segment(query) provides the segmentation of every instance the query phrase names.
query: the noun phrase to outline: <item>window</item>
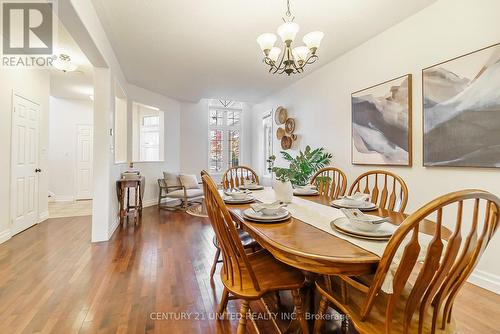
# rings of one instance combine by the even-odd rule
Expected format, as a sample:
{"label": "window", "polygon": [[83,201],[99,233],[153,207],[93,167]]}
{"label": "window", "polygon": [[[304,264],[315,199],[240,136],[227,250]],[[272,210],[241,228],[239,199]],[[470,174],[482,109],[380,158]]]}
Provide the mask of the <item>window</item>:
{"label": "window", "polygon": [[272,116],[271,118],[272,112],[263,117],[263,135],[264,151],[263,149],[264,154],[263,158],[264,164],[263,168],[264,172],[264,175],[271,175],[271,165],[268,161],[269,157],[273,156],[273,137],[272,120]]}
{"label": "window", "polygon": [[160,146],[159,118],[160,116],[142,116],[141,126],[140,131],[140,161],[155,161],[159,160]]}
{"label": "window", "polygon": [[133,110],[133,161],[137,162],[158,161],[164,161],[164,112],[156,108],[144,105],[138,103],[134,103]]}
{"label": "window", "polygon": [[241,155],[241,120],[242,110],[235,108],[225,108],[209,107],[209,173],[221,173],[227,168],[239,165]]}

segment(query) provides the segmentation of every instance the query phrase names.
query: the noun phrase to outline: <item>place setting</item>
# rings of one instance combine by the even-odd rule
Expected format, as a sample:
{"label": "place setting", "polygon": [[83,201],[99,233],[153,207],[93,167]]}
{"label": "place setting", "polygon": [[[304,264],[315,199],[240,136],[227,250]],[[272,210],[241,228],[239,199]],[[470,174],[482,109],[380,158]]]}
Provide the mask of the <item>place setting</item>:
{"label": "place setting", "polygon": [[289,219],[291,216],[290,212],[286,208],[286,204],[280,201],[276,201],[271,203],[257,203],[251,204],[249,208],[243,211],[243,215],[246,219],[257,222],[262,223],[270,223],[281,222]]}
{"label": "place setting", "polygon": [[303,186],[296,186],[294,189],[293,194],[297,196],[317,196],[319,193],[316,186],[314,185],[305,185]]}
{"label": "place setting", "polygon": [[251,180],[244,180],[242,185],[239,186],[239,189],[242,190],[263,190],[264,188],[264,186],[259,184],[258,183]]}
{"label": "place setting", "polygon": [[353,195],[347,196],[347,195],[332,201],[330,205],[336,208],[343,209],[341,208],[352,209],[357,209],[361,211],[369,211],[377,209],[378,207],[377,205],[369,201],[369,194],[366,194],[358,192]]}
{"label": "place setting", "polygon": [[224,191],[224,194],[223,199],[225,203],[230,204],[246,204],[251,203],[255,201],[255,198],[250,191],[246,190],[240,190],[234,189],[236,190],[228,191]]}
{"label": "place setting", "polygon": [[380,217],[363,213],[358,209],[348,209],[342,208],[341,210],[345,217],[339,217],[331,222],[331,228],[341,233],[352,237],[376,241],[386,241],[390,239],[397,227],[396,225],[391,224],[389,217]]}

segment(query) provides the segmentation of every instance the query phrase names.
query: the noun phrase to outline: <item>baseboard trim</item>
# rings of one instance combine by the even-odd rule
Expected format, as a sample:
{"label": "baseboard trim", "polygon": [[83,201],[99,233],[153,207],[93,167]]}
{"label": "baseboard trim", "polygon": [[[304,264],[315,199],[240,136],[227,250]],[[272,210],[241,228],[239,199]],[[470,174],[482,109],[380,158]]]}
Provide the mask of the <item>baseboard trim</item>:
{"label": "baseboard trim", "polygon": [[500,276],[495,275],[484,271],[475,269],[467,281],[471,283],[480,287],[488,290],[500,295]]}
{"label": "baseboard trim", "polygon": [[0,244],[5,242],[11,238],[11,233],[10,229],[3,230],[5,231],[0,232]]}
{"label": "baseboard trim", "polygon": [[[158,198],[154,199],[143,200],[143,207],[149,207],[154,206],[158,204]],[[179,201],[178,199],[163,199],[161,203],[163,204],[172,202]]]}
{"label": "baseboard trim", "polygon": [[43,212],[42,211],[39,215],[39,218],[38,223],[40,223],[48,219],[49,217],[49,212],[48,210]]}
{"label": "baseboard trim", "polygon": [[111,238],[118,227],[120,221],[118,217],[116,217],[112,225],[110,227],[108,233],[108,240],[111,239]]}
{"label": "baseboard trim", "polygon": [[143,200],[143,207],[148,207],[152,206],[157,205],[157,199],[150,199],[148,200]]}

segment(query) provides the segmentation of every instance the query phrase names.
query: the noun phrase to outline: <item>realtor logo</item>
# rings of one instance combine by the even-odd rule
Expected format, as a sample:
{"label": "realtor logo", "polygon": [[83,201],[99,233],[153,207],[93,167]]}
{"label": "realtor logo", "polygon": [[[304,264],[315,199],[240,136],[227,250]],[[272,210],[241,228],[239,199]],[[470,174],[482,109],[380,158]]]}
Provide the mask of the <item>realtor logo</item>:
{"label": "realtor logo", "polygon": [[53,4],[45,2],[4,2],[2,5],[3,15],[2,13],[3,24],[2,28],[3,40],[3,55],[51,55],[53,51]]}

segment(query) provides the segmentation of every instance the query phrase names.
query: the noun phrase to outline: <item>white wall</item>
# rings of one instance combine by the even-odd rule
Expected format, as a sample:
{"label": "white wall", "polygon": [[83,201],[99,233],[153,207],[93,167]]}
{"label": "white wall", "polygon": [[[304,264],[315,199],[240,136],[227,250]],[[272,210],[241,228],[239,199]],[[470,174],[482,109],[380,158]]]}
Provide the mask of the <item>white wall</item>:
{"label": "white wall", "polygon": [[114,127],[115,145],[115,163],[123,163],[127,162],[127,133],[127,98],[120,98],[116,97],[115,100],[115,123]]}
{"label": "white wall", "polygon": [[56,201],[61,200],[73,200],[76,193],[76,153],[77,143],[76,139],[77,131],[77,125],[93,125],[93,103],[88,99],[70,99],[50,97],[49,144],[49,190],[55,194],[54,198]]}
{"label": "white wall", "polygon": [[[209,99],[203,99],[196,103],[181,103],[181,148],[180,152],[181,170],[184,173],[194,174],[198,177],[202,169],[208,170],[208,117]],[[252,127],[252,112],[251,105],[243,103],[241,155],[241,164],[252,166],[252,149],[253,145],[252,138],[253,134]]]}
{"label": "white wall", "polygon": [[[287,107],[298,123],[296,131],[301,137],[300,148],[308,144],[314,146],[323,146],[334,155],[333,164],[344,170],[351,182],[356,175],[375,167],[352,166],[350,160],[351,120],[350,93],[407,73],[413,73],[413,145],[414,159],[412,168],[384,168],[403,176],[410,189],[408,212],[413,210],[441,194],[464,188],[481,188],[500,195],[500,169],[445,168],[422,168],[422,132],[421,69],[434,64],[500,41],[500,27],[498,21],[500,10],[500,1],[494,0],[441,0],[414,15],[326,65],[284,90],[271,96],[264,102],[254,107],[254,136],[253,154],[254,166],[263,166],[261,122],[261,115],[280,104]],[[475,277],[481,280],[481,285],[500,291],[500,269],[496,255],[500,253],[500,237],[498,232],[483,257]],[[280,152],[276,145],[275,152]]]}
{"label": "white wall", "polygon": [[[48,72],[44,70],[36,70],[8,69],[0,68],[0,157],[0,170],[6,179],[10,181],[11,153],[12,91],[13,91],[40,104],[39,143],[39,167],[42,171],[39,175],[39,201],[38,208],[40,220],[48,219],[48,169],[47,158],[48,136],[47,132],[49,117],[49,89],[50,85]],[[0,243],[10,238],[10,183],[5,181],[0,189]]]}

